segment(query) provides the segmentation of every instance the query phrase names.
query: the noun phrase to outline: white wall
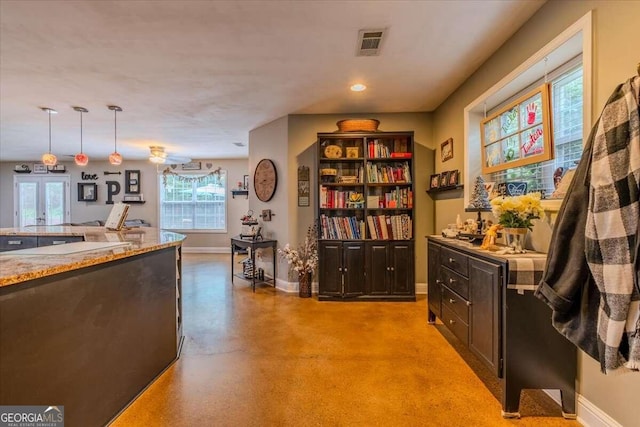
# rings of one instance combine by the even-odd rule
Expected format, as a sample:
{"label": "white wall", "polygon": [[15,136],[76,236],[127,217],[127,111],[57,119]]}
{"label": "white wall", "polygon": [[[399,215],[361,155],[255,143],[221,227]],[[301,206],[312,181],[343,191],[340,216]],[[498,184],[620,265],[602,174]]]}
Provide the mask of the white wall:
{"label": "white wall", "polygon": [[[106,220],[112,206],[105,203],[107,198],[107,188],[106,181],[118,181],[121,186],[121,192],[112,199],[117,202],[121,201],[124,194],[124,170],[140,170],[140,179],[141,191],[145,198],[146,204],[131,204],[127,219],[144,219],[154,227],[158,227],[158,170],[155,165],[147,161],[129,161],[125,160],[122,165],[115,167],[104,161],[91,161],[86,167],[78,167],[72,162],[63,162],[71,179],[71,222],[76,223],[94,220]],[[229,197],[227,208],[228,229],[226,233],[186,233],[189,237],[185,242],[185,247],[230,248],[229,238],[240,233],[240,218],[248,209],[248,200],[243,196],[232,199],[229,191],[248,174],[247,159],[236,159],[234,160],[201,160],[203,167],[202,174],[209,173],[205,165],[210,162],[212,171],[218,167],[227,170]],[[32,164],[34,162],[0,162],[0,227],[13,227],[13,187],[14,165],[23,163]],[[98,186],[98,202],[77,202],[77,186],[78,182],[95,182]],[[99,176],[97,181],[82,180],[81,176],[82,172]],[[104,175],[104,171],[123,173],[120,175]],[[159,168],[160,172],[167,166],[163,166]]]}

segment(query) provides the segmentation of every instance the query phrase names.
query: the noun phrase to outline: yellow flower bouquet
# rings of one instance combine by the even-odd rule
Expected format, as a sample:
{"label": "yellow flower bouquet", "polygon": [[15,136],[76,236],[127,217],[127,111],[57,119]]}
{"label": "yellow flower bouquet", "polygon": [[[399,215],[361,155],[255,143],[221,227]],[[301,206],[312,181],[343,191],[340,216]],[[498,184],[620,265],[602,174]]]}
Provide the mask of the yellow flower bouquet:
{"label": "yellow flower bouquet", "polygon": [[541,205],[541,194],[537,192],[519,196],[503,197],[497,197],[491,200],[492,212],[498,219],[499,224],[506,228],[526,228],[532,231],[532,220],[537,219],[541,219],[545,217],[544,210]]}

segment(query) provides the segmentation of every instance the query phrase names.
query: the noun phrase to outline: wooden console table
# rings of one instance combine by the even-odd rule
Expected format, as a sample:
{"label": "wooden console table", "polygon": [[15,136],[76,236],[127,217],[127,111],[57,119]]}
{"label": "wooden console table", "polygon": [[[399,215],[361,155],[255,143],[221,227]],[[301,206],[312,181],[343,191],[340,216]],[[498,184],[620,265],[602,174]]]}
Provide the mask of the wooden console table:
{"label": "wooden console table", "polygon": [[[258,240],[250,239],[244,239],[239,236],[231,237],[231,276],[232,284],[234,276],[251,282],[253,292],[255,292],[256,284],[264,283],[276,285],[276,266],[277,240],[265,239]],[[269,279],[261,279],[257,280],[257,270],[255,267],[255,250],[260,248],[272,248],[273,272],[273,278]],[[238,273],[234,273],[234,254],[241,249],[250,249],[250,258],[254,269],[251,278],[246,277],[242,274]]]}

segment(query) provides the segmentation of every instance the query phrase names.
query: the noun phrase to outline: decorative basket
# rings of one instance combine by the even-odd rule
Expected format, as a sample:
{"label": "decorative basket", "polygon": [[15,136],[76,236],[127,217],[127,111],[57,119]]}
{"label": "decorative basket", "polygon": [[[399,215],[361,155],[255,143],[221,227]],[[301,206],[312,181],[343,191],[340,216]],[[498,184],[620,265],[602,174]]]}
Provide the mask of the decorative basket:
{"label": "decorative basket", "polygon": [[378,128],[380,122],[375,119],[344,119],[346,120],[341,120],[336,123],[340,132],[376,132]]}

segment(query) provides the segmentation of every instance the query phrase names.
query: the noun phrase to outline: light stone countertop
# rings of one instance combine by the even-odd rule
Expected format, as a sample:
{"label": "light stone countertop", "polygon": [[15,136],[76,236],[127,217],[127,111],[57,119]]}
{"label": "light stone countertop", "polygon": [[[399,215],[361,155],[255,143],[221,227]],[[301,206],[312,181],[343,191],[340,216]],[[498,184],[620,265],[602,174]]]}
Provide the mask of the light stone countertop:
{"label": "light stone countertop", "polygon": [[0,228],[0,236],[84,236],[86,242],[129,242],[128,246],[62,255],[50,255],[40,256],[14,254],[10,252],[3,252],[0,256],[0,287],[11,285],[39,278],[79,269],[173,246],[181,245],[186,236],[176,233],[155,228],[145,227],[128,229],[117,232],[107,230],[103,227],[51,226],[36,226],[24,228]]}

